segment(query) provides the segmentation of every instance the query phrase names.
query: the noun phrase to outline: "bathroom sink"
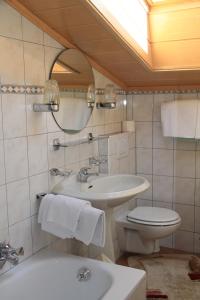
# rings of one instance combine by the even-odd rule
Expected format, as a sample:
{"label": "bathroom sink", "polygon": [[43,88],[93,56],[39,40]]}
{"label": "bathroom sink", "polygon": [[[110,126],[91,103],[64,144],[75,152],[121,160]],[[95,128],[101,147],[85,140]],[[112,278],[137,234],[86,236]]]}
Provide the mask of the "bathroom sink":
{"label": "bathroom sink", "polygon": [[119,175],[105,175],[95,176],[89,177],[88,181],[85,183],[78,182],[76,174],[74,174],[69,177],[62,180],[62,181],[55,185],[51,192],[70,196],[91,201],[93,206],[99,208],[104,209],[108,207],[114,207],[119,205],[127,201],[137,194],[142,192],[146,190],[150,185],[148,181],[144,178],[139,176],[133,175],[117,174]]}

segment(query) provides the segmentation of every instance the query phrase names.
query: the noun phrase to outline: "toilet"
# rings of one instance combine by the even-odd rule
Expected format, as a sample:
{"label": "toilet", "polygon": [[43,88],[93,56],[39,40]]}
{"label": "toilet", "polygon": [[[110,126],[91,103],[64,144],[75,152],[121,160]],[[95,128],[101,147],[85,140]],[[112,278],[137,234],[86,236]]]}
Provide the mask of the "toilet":
{"label": "toilet", "polygon": [[164,208],[154,207],[143,207],[137,207],[131,211],[124,213],[118,217],[116,221],[117,225],[120,250],[129,252],[145,254],[150,254],[155,252],[159,252],[160,248],[159,244],[159,240],[170,235],[177,230],[181,223],[181,218],[178,213],[172,210]]}

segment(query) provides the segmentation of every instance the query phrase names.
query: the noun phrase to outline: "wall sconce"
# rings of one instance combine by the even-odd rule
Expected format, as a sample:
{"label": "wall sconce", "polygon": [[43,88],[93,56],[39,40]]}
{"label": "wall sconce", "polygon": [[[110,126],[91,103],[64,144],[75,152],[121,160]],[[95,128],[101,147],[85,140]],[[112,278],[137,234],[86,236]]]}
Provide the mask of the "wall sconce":
{"label": "wall sconce", "polygon": [[44,92],[43,103],[34,103],[33,106],[33,111],[38,112],[55,112],[59,111],[60,96],[59,92],[59,88],[58,84],[56,80],[47,80],[45,83]]}
{"label": "wall sconce", "polygon": [[88,106],[89,108],[93,108],[94,107],[95,99],[95,87],[92,83],[91,85],[89,85],[87,93],[87,100]]}
{"label": "wall sconce", "polygon": [[97,109],[112,109],[116,108],[116,100],[117,96],[116,89],[113,84],[108,84],[105,86],[104,93],[104,101],[98,102],[96,104]]}

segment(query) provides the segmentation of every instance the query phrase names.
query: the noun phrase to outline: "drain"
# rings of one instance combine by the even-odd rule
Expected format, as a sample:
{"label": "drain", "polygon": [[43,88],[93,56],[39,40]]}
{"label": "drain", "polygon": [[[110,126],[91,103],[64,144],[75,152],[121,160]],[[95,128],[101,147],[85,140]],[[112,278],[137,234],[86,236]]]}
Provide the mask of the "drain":
{"label": "drain", "polygon": [[91,185],[87,188],[90,189],[94,186],[92,185]]}
{"label": "drain", "polygon": [[78,270],[77,277],[78,281],[86,281],[90,279],[91,277],[91,270],[85,267],[82,267],[82,268]]}

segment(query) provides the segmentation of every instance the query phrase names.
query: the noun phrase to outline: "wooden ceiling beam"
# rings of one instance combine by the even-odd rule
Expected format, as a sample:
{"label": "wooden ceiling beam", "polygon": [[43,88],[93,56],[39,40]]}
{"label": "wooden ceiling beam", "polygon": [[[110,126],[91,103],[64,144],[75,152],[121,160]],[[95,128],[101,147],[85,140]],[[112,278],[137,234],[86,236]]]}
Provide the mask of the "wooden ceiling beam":
{"label": "wooden ceiling beam", "polygon": [[[145,53],[141,47],[131,38],[131,39],[127,36],[127,32],[124,30],[115,22],[115,24],[108,20],[95,6],[90,0],[86,0],[82,2],[84,6],[86,6],[95,17],[102,26],[107,29],[110,33],[116,40],[133,58],[133,59],[138,61],[143,67],[144,68],[150,70],[152,69],[152,64],[151,51],[149,41],[148,42],[149,50],[148,48],[148,53]],[[114,18],[112,21],[114,22]]]}
{"label": "wooden ceiling beam", "polygon": [[[91,4],[89,0],[54,0],[54,2],[46,0],[7,0],[8,3],[33,23],[56,40],[66,48],[75,48],[79,49],[88,56],[93,67],[124,89],[155,89],[161,90],[168,87],[173,90],[184,87],[191,89],[198,87],[198,74],[200,76],[200,62],[198,50],[200,43],[200,35],[198,35],[198,27],[197,21],[199,20],[197,11],[200,13],[200,9],[193,9],[197,14],[192,14],[188,15],[186,10],[188,5],[193,8],[200,3],[200,0],[189,1],[184,7],[185,13],[189,19],[190,28],[186,23],[187,28],[184,32],[184,36],[193,32],[194,40],[183,40],[183,32],[180,41],[176,41],[179,33],[180,29],[184,23],[185,17],[176,24],[177,17],[172,19],[171,11],[168,6],[166,11],[159,6],[155,5],[158,9],[155,12],[156,16],[154,19],[154,10],[150,12],[150,22],[155,28],[151,45],[152,51],[153,65],[148,66],[140,56],[134,50],[108,21]],[[165,13],[167,18],[171,16],[171,20],[175,19],[171,30],[167,31],[166,27],[168,20],[163,20]],[[165,3],[180,2],[180,1],[166,0]],[[166,32],[165,38],[170,39],[166,41],[163,40],[164,32]],[[48,9],[45,11],[45,2]],[[176,40],[171,39],[176,35]],[[183,7],[180,3],[177,7]],[[56,20],[60,20],[57,25]]]}

